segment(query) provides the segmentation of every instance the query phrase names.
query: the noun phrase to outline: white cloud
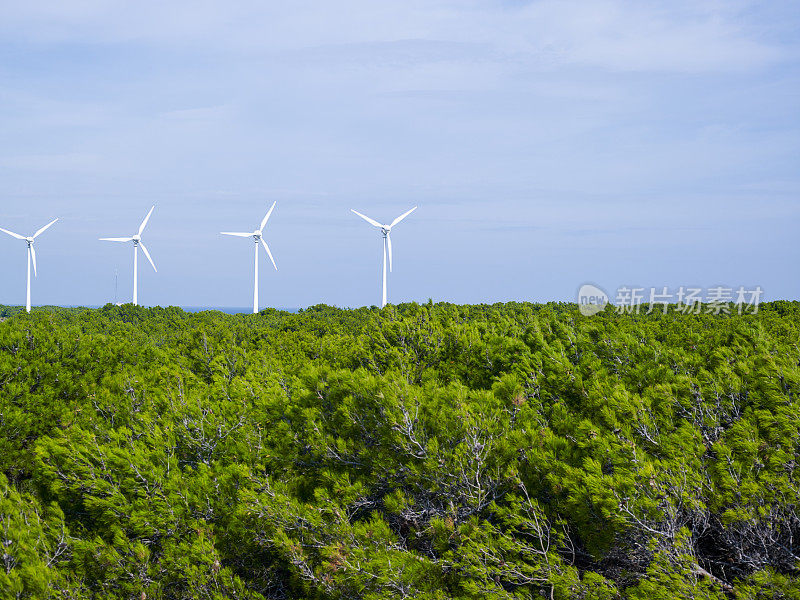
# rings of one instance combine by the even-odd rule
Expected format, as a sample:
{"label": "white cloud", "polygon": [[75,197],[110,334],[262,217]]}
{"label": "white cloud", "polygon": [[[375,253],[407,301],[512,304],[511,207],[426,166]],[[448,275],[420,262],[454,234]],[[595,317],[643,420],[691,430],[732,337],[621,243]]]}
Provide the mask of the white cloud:
{"label": "white cloud", "polygon": [[101,157],[93,154],[79,153],[62,153],[60,154],[18,155],[0,156],[0,168],[49,172],[59,172],[90,171],[95,170],[101,165]]}
{"label": "white cloud", "polygon": [[588,3],[562,0],[558,2],[549,1],[531,5],[526,11],[526,21],[536,26],[530,41],[533,48],[555,48],[563,62],[589,65],[613,70],[698,72],[711,71],[734,71],[762,66],[780,58],[779,50],[755,39],[751,34],[736,23],[737,11],[720,9],[711,11],[688,10],[679,2],[668,5],[669,10],[650,3],[635,3],[607,0]]}
{"label": "white cloud", "polygon": [[186,121],[207,121],[224,119],[229,117],[231,113],[231,108],[222,104],[221,106],[214,106],[190,108],[168,111],[161,114],[161,117],[169,120]]}
{"label": "white cloud", "polygon": [[[0,8],[0,31],[8,39],[47,43],[149,44],[230,52],[248,55],[329,47],[330,54],[346,58],[341,45],[391,43],[413,40],[427,41],[428,46],[415,49],[413,60],[440,60],[444,49],[450,59],[475,60],[475,43],[492,49],[483,59],[522,62],[530,67],[546,68],[574,64],[614,70],[698,72],[757,68],[781,58],[782,51],[759,37],[760,31],[748,26],[740,15],[751,3],[689,2],[632,2],[621,0],[545,0],[507,7],[486,3],[346,0],[341,2],[301,1],[287,3],[247,1],[234,2],[190,0],[121,2],[92,1],[5,3]],[[369,59],[369,48],[360,56]],[[462,43],[460,49],[446,42]]]}

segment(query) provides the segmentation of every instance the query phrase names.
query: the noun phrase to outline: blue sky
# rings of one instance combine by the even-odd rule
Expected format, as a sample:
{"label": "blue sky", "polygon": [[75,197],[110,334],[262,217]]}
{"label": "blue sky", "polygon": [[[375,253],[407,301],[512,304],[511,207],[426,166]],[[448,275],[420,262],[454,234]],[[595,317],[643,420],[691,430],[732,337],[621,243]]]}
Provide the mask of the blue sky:
{"label": "blue sky", "polygon": [[[28,234],[55,217],[61,221],[37,240],[40,274],[33,287],[33,304],[102,304],[113,299],[115,270],[119,271],[120,300],[131,297],[131,247],[97,242],[97,237],[131,235],[152,204],[157,206],[144,237],[160,272],[140,264],[141,304],[247,306],[252,298],[252,245],[218,235],[221,230],[253,230],[274,200],[277,206],[265,233],[280,269],[276,274],[261,260],[261,305],[369,305],[379,302],[380,236],[348,210],[352,208],[385,222],[416,204],[420,208],[394,231],[395,267],[389,282],[390,302],[429,299],[468,302],[573,300],[580,284],[593,281],[611,292],[619,286],[762,286],[767,298],[800,299],[798,231],[800,208],[800,7],[796,2],[459,1],[221,2],[213,1],[63,1],[0,3],[0,227]],[[0,303],[24,304],[25,244],[4,235],[0,240]]]}

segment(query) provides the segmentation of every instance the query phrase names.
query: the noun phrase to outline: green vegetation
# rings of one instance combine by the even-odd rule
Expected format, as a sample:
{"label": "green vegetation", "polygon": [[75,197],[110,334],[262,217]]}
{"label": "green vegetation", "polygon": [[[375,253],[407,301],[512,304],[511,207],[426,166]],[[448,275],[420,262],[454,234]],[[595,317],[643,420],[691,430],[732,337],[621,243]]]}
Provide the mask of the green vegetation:
{"label": "green vegetation", "polygon": [[613,309],[585,318],[570,304],[466,306],[434,304],[351,310],[319,306],[294,314],[270,310],[254,316],[108,305],[100,310],[35,310],[30,315],[1,308],[0,343],[0,598],[183,598],[561,598],[654,600],[661,598],[800,598],[800,345],[800,303],[778,302],[761,306],[757,315],[614,314]]}

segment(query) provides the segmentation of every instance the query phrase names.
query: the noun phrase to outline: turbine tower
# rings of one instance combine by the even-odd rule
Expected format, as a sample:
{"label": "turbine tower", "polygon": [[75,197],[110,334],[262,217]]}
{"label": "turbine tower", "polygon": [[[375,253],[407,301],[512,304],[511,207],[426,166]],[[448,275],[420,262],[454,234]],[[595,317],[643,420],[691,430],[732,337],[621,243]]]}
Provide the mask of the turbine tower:
{"label": "turbine tower", "polygon": [[130,237],[110,238],[98,238],[102,241],[121,242],[133,242],[134,251],[133,272],[133,304],[138,305],[138,249],[141,248],[153,268],[156,273],[157,269],[147,249],[141,240],[141,236],[147,224],[154,209],[153,205],[145,218],[142,222],[136,234]]}
{"label": "turbine tower", "polygon": [[272,205],[261,222],[259,228],[251,233],[243,232],[219,232],[223,235],[227,235],[239,237],[252,237],[255,243],[254,250],[254,282],[253,305],[253,313],[258,314],[258,267],[259,243],[263,246],[276,271],[278,269],[270,250],[267,244],[262,237],[264,228],[277,203],[274,201]]}
{"label": "turbine tower", "polygon": [[406,217],[414,211],[418,207],[416,206],[395,219],[392,223],[388,225],[380,223],[352,209],[351,211],[372,225],[376,227],[380,228],[383,238],[383,257],[382,280],[382,298],[381,309],[387,304],[387,252],[388,256],[389,271],[391,272],[392,268],[392,247],[390,235],[391,229],[399,223]]}
{"label": "turbine tower", "polygon": [[34,276],[37,277],[37,272],[36,255],[34,245],[34,239],[55,223],[59,219],[57,218],[52,221],[38,230],[31,236],[26,237],[5,229],[0,228],[1,231],[10,235],[18,239],[26,241],[27,245],[27,281],[26,304],[26,312],[31,312],[31,262],[33,262]]}

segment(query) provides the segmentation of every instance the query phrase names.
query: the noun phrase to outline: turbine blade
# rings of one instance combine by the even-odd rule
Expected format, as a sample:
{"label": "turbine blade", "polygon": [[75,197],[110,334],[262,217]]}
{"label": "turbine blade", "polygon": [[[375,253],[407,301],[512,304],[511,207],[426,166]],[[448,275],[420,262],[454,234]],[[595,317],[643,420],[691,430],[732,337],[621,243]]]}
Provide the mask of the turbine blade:
{"label": "turbine blade", "polygon": [[276,204],[276,201],[274,201],[271,207],[260,224],[259,231],[263,230]]}
{"label": "turbine blade", "polygon": [[100,238],[98,239],[102,241],[123,242],[128,242],[133,240],[133,238],[129,237],[120,237],[118,238]]}
{"label": "turbine blade", "polygon": [[25,237],[23,236],[8,230],[1,228],[0,227],[0,231],[4,232],[18,239],[25,239]]}
{"label": "turbine blade", "polygon": [[147,249],[144,244],[140,242],[139,246],[140,245],[145,255],[153,268],[156,273],[157,269]]}
{"label": "turbine blade", "polygon": [[31,254],[34,270],[34,276],[38,278],[37,269],[37,265],[35,248],[34,247],[32,243],[29,247]]}
{"label": "turbine blade", "polygon": [[250,237],[254,235],[251,233],[235,232],[219,232],[223,235],[235,236],[240,237]]}
{"label": "turbine blade", "polygon": [[154,209],[154,205],[150,210],[145,218],[141,224],[138,231],[138,235],[141,235],[147,224],[152,213]]}
{"label": "turbine blade", "polygon": [[413,208],[399,216],[391,223],[390,228],[395,226],[396,225],[415,210],[416,210],[417,206],[414,206]]}
{"label": "turbine blade", "polygon": [[278,270],[275,262],[271,252],[267,244],[264,240],[265,239],[261,238],[261,242],[268,255],[271,260],[275,270]]}
{"label": "turbine blade", "polygon": [[42,233],[51,226],[57,221],[58,221],[58,217],[43,227],[36,231],[32,237],[35,238]]}
{"label": "turbine blade", "polygon": [[358,212],[353,209],[351,209],[351,211],[369,223],[375,226],[380,228],[382,225],[373,219],[370,218]]}

